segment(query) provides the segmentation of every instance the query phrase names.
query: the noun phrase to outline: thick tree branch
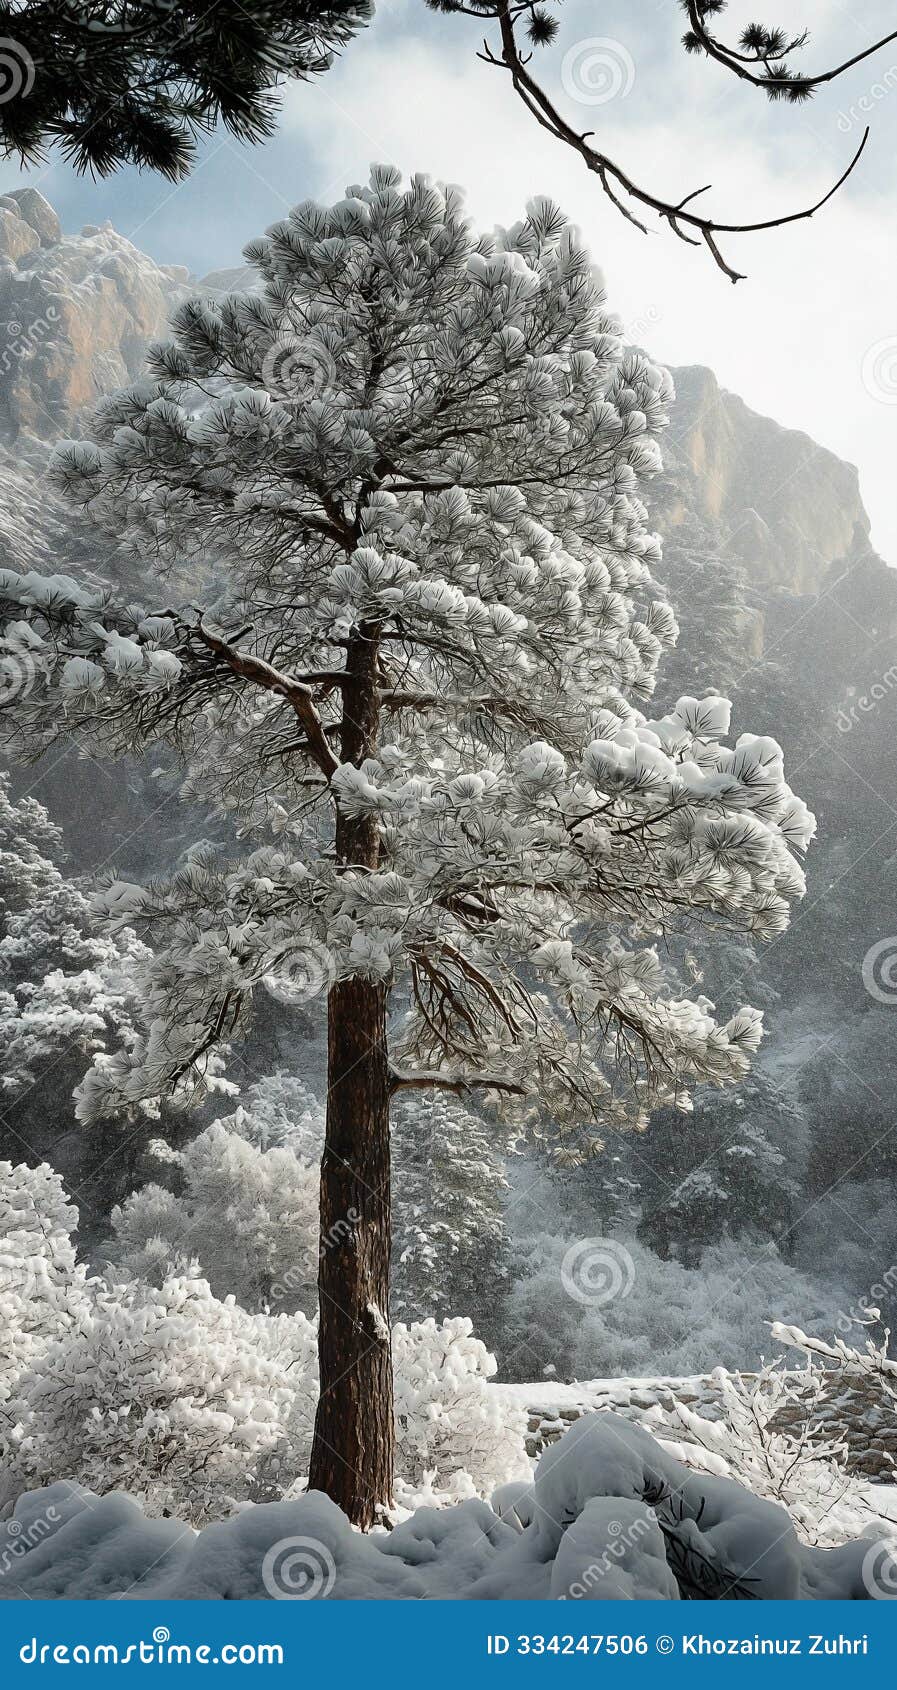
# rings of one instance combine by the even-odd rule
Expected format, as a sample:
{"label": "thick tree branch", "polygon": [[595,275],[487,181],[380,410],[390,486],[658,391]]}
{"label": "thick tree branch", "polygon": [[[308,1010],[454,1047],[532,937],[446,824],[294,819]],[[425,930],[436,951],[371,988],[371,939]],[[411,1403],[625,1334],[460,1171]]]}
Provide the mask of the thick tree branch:
{"label": "thick tree branch", "polygon": [[340,765],[327,740],[325,727],[313,702],[312,689],[308,684],[285,675],[261,658],[236,648],[225,639],[212,633],[204,626],[201,616],[191,631],[236,674],[265,690],[278,694],[290,704],[305,731],[310,756],[329,779]]}
{"label": "thick tree branch", "polygon": [[527,1095],[526,1088],[519,1083],[497,1074],[456,1074],[437,1069],[408,1072],[392,1068],[390,1072],[390,1086],[391,1094],[403,1089],[441,1089],[463,1094],[478,1089],[493,1090],[521,1096]]}

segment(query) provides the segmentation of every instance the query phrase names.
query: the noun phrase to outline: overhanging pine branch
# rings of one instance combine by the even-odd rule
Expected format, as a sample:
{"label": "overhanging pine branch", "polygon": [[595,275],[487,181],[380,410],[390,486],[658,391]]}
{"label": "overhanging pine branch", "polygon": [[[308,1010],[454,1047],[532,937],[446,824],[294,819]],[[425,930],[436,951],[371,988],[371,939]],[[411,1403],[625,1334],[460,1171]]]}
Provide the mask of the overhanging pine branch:
{"label": "overhanging pine branch", "polygon": [[[788,73],[786,57],[803,47],[807,39],[806,32],[777,42],[773,52],[759,40],[753,49],[740,52],[719,40],[709,31],[698,0],[683,0],[696,50],[698,45],[712,58],[741,79],[763,89],[773,98],[803,99],[811,95],[816,88],[832,81],[897,39],[897,30],[891,32],[829,70],[810,75]],[[748,45],[742,37],[742,46]]]}
{"label": "overhanging pine branch", "polygon": [[811,219],[837,193],[857,165],[869,137],[868,127],[848,166],[831,188],[811,206],[777,217],[745,223],[719,221],[692,209],[696,195],[707,192],[707,186],[690,192],[677,202],[668,201],[637,184],[611,157],[590,143],[591,132],[580,133],[565,120],[529,68],[530,56],[521,52],[515,29],[518,13],[508,0],[498,0],[491,15],[498,24],[501,38],[501,54],[494,53],[486,41],[480,56],[486,63],[509,72],[516,93],[536,121],[557,139],[579,154],[588,169],[597,176],[606,195],[621,213],[645,234],[649,230],[632,206],[644,207],[667,223],[674,233],[688,244],[704,244],[718,267],[734,283],[745,277],[728,263],[719,246],[719,235],[756,233]]}

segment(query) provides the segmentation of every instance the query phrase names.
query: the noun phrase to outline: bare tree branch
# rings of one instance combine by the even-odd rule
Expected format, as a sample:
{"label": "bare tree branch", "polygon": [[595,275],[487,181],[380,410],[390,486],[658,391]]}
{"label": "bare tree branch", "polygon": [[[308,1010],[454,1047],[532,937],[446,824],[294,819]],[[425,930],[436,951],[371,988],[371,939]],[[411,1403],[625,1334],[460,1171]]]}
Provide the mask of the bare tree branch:
{"label": "bare tree branch", "polygon": [[850,163],[834,185],[818,201],[799,211],[755,222],[722,222],[689,208],[697,195],[707,191],[707,186],[694,190],[675,203],[664,199],[637,184],[617,163],[590,142],[591,132],[580,133],[564,118],[529,69],[531,55],[521,52],[515,29],[522,9],[510,0],[497,0],[493,11],[488,14],[499,24],[502,51],[496,55],[486,41],[479,57],[494,67],[506,70],[520,99],[541,126],[580,155],[588,169],[598,176],[605,194],[625,217],[646,234],[648,226],[638,217],[626,199],[655,213],[687,244],[705,245],[719,268],[734,283],[745,277],[730,265],[720,250],[717,235],[757,233],[811,218],[834,196],[855,168],[868,140],[868,127]]}

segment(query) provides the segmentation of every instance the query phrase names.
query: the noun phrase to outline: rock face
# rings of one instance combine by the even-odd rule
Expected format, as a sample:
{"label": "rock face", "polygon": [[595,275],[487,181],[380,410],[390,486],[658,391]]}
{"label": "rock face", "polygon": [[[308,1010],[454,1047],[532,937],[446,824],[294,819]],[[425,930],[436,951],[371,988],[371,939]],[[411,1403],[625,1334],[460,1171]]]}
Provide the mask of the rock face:
{"label": "rock face", "polygon": [[75,417],[101,394],[126,383],[138,374],[147,342],[162,333],[173,304],[187,291],[188,276],[176,281],[110,227],[61,239],[54,236],[55,223],[50,209],[22,203],[19,215],[0,204],[0,247],[7,259],[0,272],[0,367],[0,436],[13,441],[23,434],[51,441],[71,428]]}
{"label": "rock face", "polygon": [[807,595],[821,591],[833,562],[869,549],[869,522],[861,501],[857,471],[799,431],[786,429],[750,410],[740,398],[721,389],[711,370],[690,366],[673,370],[677,396],[670,427],[664,439],[663,530],[669,534],[687,517],[697,517],[714,532],[729,554],[747,565],[753,586],[785,587],[794,594]]}

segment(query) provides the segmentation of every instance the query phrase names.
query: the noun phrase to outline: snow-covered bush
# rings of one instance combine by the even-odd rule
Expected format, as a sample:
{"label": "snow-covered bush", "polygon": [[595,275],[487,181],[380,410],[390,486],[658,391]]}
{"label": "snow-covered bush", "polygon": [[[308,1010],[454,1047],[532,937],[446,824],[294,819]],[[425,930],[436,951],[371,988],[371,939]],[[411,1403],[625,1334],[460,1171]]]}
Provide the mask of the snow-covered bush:
{"label": "snow-covered bush", "polygon": [[11,1422],[4,1408],[15,1397],[21,1373],[38,1366],[50,1342],[71,1330],[86,1304],[86,1273],[76,1262],[71,1234],[77,1223],[77,1211],[67,1200],[60,1177],[46,1163],[33,1168],[0,1161],[0,1387],[0,1446],[7,1445]]}
{"label": "snow-covered bush", "polygon": [[456,1318],[438,1324],[432,1319],[406,1326],[400,1323],[393,1328],[393,1350],[398,1472],[403,1479],[417,1485],[430,1473],[444,1487],[459,1470],[468,1476],[476,1492],[530,1474],[524,1444],[527,1416],[487,1383],[496,1373],[496,1360],[474,1335],[470,1319]]}
{"label": "snow-covered bush", "polygon": [[314,1330],[300,1315],[273,1320],[248,1314],[231,1299],[219,1301],[199,1276],[169,1276],[160,1288],[130,1283],[98,1291],[75,1332],[60,1337],[19,1381],[21,1432],[18,1454],[23,1473],[42,1482],[64,1476],[104,1493],[118,1488],[136,1495],[151,1514],[183,1513],[196,1523],[229,1512],[237,1501],[250,1500],[267,1458],[284,1442],[289,1421],[302,1422],[296,1396],[306,1392],[305,1415],[313,1397]]}
{"label": "snow-covered bush", "polygon": [[[215,1122],[172,1158],[170,1169],[178,1174],[183,1189],[177,1194],[151,1182],[112,1212],[113,1235],[103,1254],[121,1272],[159,1285],[174,1266],[183,1272],[196,1259],[217,1298],[231,1295],[250,1312],[271,1306],[283,1312],[299,1309],[312,1314],[315,1305],[318,1252],[318,1169],[284,1144],[264,1150],[221,1121]],[[245,1110],[240,1125],[252,1119]]]}
{"label": "snow-covered bush", "polygon": [[811,1279],[780,1257],[774,1245],[753,1237],[724,1239],[704,1252],[699,1267],[687,1268],[675,1260],[663,1260],[630,1233],[614,1233],[611,1247],[624,1267],[616,1292],[604,1299],[600,1291],[590,1303],[571,1296],[563,1266],[568,1252],[579,1243],[570,1234],[538,1233],[520,1240],[516,1253],[517,1278],[507,1302],[504,1342],[499,1353],[503,1376],[531,1380],[552,1364],[560,1375],[584,1380],[617,1376],[679,1376],[708,1372],[717,1366],[738,1369],[757,1365],[770,1347],[769,1323],[796,1307],[806,1308],[811,1323],[833,1331],[843,1297],[842,1288]]}
{"label": "snow-covered bush", "polygon": [[[868,1309],[866,1317],[860,1324],[872,1329],[861,1347],[850,1344],[840,1335],[828,1341],[807,1334],[801,1327],[777,1321],[772,1325],[773,1336],[782,1344],[802,1352],[820,1383],[816,1413],[827,1434],[847,1438],[857,1465],[879,1477],[892,1480],[897,1459],[897,1361],[890,1352],[891,1331],[877,1323],[875,1309]],[[881,1454],[874,1466],[867,1457],[877,1449]]]}
{"label": "snow-covered bush", "polygon": [[[151,1514],[179,1513],[198,1523],[228,1513],[241,1502],[276,1498],[303,1488],[308,1466],[318,1389],[316,1327],[301,1313],[247,1312],[231,1295],[218,1299],[196,1263],[159,1275],[158,1285],[133,1277],[122,1283],[88,1278],[76,1261],[70,1233],[76,1218],[57,1176],[46,1167],[35,1170],[0,1164],[0,1220],[5,1241],[0,1259],[0,1308],[9,1337],[0,1393],[7,1430],[6,1449],[23,1484],[65,1478],[100,1491],[127,1489]],[[394,1327],[397,1440],[401,1497],[430,1486],[435,1500],[479,1493],[528,1471],[524,1447],[525,1416],[489,1385],[497,1366],[467,1319]],[[204,1158],[232,1138],[258,1159],[293,1157],[286,1149],[259,1151],[217,1125],[187,1150]],[[175,1195],[153,1188],[143,1206],[163,1224],[183,1218]],[[235,1226],[200,1204],[197,1237],[205,1225]]]}
{"label": "snow-covered bush", "polygon": [[[37,1367],[20,1381],[18,1464],[31,1481],[47,1482],[62,1475],[99,1491],[127,1490],[152,1514],[178,1513],[198,1523],[226,1514],[241,1502],[272,1499],[304,1489],[318,1387],[315,1325],[300,1315],[249,1315],[230,1299],[217,1301],[204,1279],[171,1275],[158,1289],[131,1283],[99,1294],[77,1333],[50,1346]],[[525,1415],[489,1385],[496,1363],[464,1319],[394,1328],[398,1469],[404,1497],[429,1484],[440,1499],[487,1492],[496,1484],[529,1475],[524,1447]]]}
{"label": "snow-covered bush", "polygon": [[[801,1537],[810,1544],[829,1545],[841,1541],[837,1511],[847,1501],[855,1512],[865,1512],[861,1486],[845,1471],[847,1448],[842,1439],[828,1437],[817,1414],[825,1394],[825,1381],[820,1369],[809,1364],[798,1372],[789,1369],[783,1357],[750,1375],[731,1374],[720,1368],[712,1374],[719,1393],[720,1417],[712,1420],[674,1398],[670,1419],[712,1460],[712,1469],[738,1479],[756,1495],[785,1505]],[[652,1429],[656,1431],[661,1415],[650,1410]]]}

